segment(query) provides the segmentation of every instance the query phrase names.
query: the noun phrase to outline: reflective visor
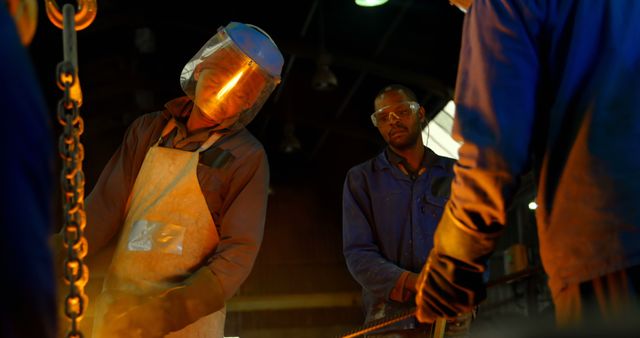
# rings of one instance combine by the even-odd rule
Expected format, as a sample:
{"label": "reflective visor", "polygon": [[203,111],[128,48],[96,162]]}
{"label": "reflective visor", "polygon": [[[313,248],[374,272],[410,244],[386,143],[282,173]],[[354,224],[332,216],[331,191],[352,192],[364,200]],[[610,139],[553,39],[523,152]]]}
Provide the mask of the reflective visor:
{"label": "reflective visor", "polygon": [[[225,28],[221,27],[218,31],[198,52],[184,67],[180,79],[182,89],[194,102],[206,116],[230,129],[238,129],[247,125],[255,116],[280,81],[280,74],[272,74],[255,60],[246,54],[230,37]],[[272,40],[267,41],[274,46],[268,51],[280,55]],[[247,49],[252,41],[241,40]]]}

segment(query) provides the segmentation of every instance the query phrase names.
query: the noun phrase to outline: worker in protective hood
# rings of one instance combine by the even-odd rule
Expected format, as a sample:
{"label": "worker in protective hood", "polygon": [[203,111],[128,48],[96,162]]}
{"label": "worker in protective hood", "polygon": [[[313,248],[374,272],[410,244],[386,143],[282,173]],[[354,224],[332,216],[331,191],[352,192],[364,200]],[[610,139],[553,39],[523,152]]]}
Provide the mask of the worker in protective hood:
{"label": "worker in protective hood", "polygon": [[123,142],[104,169],[95,187],[86,200],[87,224],[85,235],[89,243],[89,257],[101,257],[111,246],[113,254],[107,259],[94,259],[108,263],[91,265],[93,284],[100,283],[99,295],[90,301],[88,315],[93,323],[93,337],[224,337],[225,302],[233,296],[250,272],[262,240],[265,217],[269,174],[267,158],[263,146],[245,127],[256,115],[280,80],[283,58],[272,39],[263,30],[251,25],[232,22],[217,32],[184,67],[179,81],[187,96],[168,101],[164,110],[139,117],[128,129]]}
{"label": "worker in protective hood", "polygon": [[182,88],[189,98],[195,102],[194,110],[192,114],[201,116],[204,121],[223,126],[232,130],[236,130],[244,127],[253,119],[280,80],[280,76],[283,60],[272,41],[265,35],[261,38],[256,39],[260,34],[253,25],[254,32],[247,34],[239,23],[231,23],[210,39],[191,60],[187,63],[182,72],[180,80]]}

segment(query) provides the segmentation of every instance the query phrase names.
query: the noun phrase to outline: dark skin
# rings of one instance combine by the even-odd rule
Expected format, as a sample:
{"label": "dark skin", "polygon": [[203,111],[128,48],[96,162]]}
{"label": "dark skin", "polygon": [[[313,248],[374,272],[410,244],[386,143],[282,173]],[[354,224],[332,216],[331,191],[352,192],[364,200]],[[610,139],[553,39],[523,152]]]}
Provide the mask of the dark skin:
{"label": "dark skin", "polygon": [[[406,118],[397,118],[392,115],[388,123],[379,123],[378,128],[379,132],[394,152],[406,159],[406,160],[413,169],[419,168],[423,158],[424,152],[424,145],[422,137],[422,124],[425,118],[425,112],[422,106],[416,114],[412,114]],[[375,109],[377,110],[381,108],[405,102],[412,101],[403,91],[389,91],[379,96],[375,100]]]}
{"label": "dark skin", "polygon": [[[422,124],[425,118],[425,109],[421,106],[417,113],[411,115],[405,118],[397,118],[392,114],[388,123],[379,122],[378,129],[383,138],[394,152],[406,159],[412,170],[420,167],[423,160],[424,152],[424,147],[422,135]],[[394,105],[405,102],[412,101],[404,92],[395,90],[386,92],[375,99],[375,110],[385,107]],[[418,275],[410,272],[404,284],[404,288],[416,293],[416,283]]]}

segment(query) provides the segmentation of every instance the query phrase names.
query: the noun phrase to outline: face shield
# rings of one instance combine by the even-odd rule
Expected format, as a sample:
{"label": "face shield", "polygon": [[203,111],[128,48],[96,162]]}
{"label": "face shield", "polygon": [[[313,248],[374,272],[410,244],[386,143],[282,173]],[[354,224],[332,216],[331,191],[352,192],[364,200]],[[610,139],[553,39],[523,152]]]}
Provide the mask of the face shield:
{"label": "face shield", "polygon": [[233,22],[225,27],[219,28],[218,33],[212,37],[184,67],[180,80],[182,89],[208,118],[231,129],[238,129],[247,125],[256,115],[280,81],[280,74],[284,59],[275,44],[265,32],[254,26]]}

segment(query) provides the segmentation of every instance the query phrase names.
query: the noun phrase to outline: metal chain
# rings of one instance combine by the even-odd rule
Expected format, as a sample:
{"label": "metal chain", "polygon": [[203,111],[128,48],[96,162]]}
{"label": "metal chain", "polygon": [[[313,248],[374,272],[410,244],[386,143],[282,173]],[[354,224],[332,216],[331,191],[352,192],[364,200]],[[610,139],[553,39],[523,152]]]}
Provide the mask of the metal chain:
{"label": "metal chain", "polygon": [[[77,12],[74,13],[75,30],[79,31],[89,26],[94,20],[97,14],[97,0],[77,0]],[[63,29],[63,15],[59,9],[56,0],[45,0],[45,6],[47,15],[50,21],[56,26],[61,29]]]}
{"label": "metal chain", "polygon": [[80,115],[79,108],[82,104],[82,96],[80,88],[77,68],[76,31],[74,24],[75,9],[69,3],[63,6],[64,21],[63,30],[63,42],[64,60],[58,64],[56,71],[57,86],[64,91],[63,98],[58,101],[57,112],[57,118],[63,129],[58,145],[59,154],[62,160],[61,185],[63,206],[64,228],[63,237],[64,245],[67,250],[67,257],[64,263],[64,275],[65,281],[70,287],[68,294],[65,298],[64,309],[65,314],[70,321],[70,328],[65,335],[69,338],[82,338],[83,335],[79,328],[79,324],[88,305],[88,298],[84,290],[89,278],[89,268],[82,262],[88,251],[88,243],[83,234],[86,223],[86,215],[84,209],[84,190],[85,180],[82,164],[84,157],[84,148],[79,138],[84,133],[84,121]]}
{"label": "metal chain", "polygon": [[[64,244],[67,249],[67,257],[65,261],[64,274],[65,282],[69,284],[70,288],[64,304],[65,314],[71,321],[71,328],[67,333],[66,337],[84,337],[79,330],[79,322],[88,304],[88,298],[84,291],[89,275],[88,267],[82,262],[87,253],[88,245],[83,233],[86,223],[84,207],[84,174],[82,168],[82,162],[84,158],[84,149],[80,141],[80,136],[83,132],[83,121],[79,114],[78,102],[70,97],[71,84],[75,78],[74,74],[75,68],[68,62],[62,62],[57,70],[59,80],[64,86],[64,96],[58,103],[57,115],[59,123],[63,126],[63,132],[59,139],[58,149],[62,161],[61,182],[63,198],[64,236],[63,235]],[[70,77],[71,81],[61,80]],[[72,71],[67,72],[65,68]]]}

